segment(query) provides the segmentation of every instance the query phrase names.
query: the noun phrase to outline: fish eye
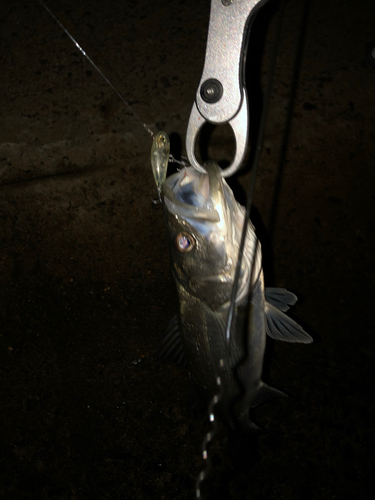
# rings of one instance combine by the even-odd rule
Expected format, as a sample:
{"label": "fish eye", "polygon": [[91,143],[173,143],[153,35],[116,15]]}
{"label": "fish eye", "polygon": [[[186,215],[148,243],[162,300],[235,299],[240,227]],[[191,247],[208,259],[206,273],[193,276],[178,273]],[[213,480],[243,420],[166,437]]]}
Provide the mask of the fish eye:
{"label": "fish eye", "polygon": [[195,238],[191,235],[185,232],[181,232],[176,235],[175,240],[175,244],[178,251],[182,253],[186,253],[192,250],[194,247],[196,243]]}

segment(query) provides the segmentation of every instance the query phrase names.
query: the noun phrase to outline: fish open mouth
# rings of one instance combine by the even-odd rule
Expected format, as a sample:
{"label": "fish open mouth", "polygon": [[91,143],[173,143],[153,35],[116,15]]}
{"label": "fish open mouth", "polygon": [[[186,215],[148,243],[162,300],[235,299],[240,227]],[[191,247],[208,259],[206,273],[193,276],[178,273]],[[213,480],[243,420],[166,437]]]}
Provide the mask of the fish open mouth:
{"label": "fish open mouth", "polygon": [[207,165],[208,175],[202,174],[191,167],[186,167],[179,172],[167,178],[163,185],[162,190],[164,197],[164,201],[169,212],[184,218],[197,219],[204,221],[215,223],[223,222],[222,211],[226,209],[225,195],[223,186],[218,187],[220,180],[217,178],[221,177],[218,166],[212,162]]}

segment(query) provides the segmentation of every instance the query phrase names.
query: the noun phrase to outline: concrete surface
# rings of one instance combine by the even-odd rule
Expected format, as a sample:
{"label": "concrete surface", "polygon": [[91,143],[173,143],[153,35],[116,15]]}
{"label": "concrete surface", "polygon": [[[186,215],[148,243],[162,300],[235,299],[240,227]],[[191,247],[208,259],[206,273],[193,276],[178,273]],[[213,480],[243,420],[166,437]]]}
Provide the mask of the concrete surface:
{"label": "concrete surface", "polygon": [[[175,499],[194,499],[194,480],[202,467],[200,444],[209,427],[206,415],[191,416],[186,407],[190,384],[185,370],[158,362],[155,355],[160,335],[177,307],[171,278],[161,210],[149,202],[156,195],[149,159],[151,140],[141,123],[156,131],[163,127],[171,136],[173,154],[181,155],[188,119],[203,65],[209,10],[209,1],[135,1],[61,0],[47,4],[131,105],[141,120],[136,119],[82,56],[37,1],[1,2],[0,155],[0,402],[0,499],[15,499]],[[290,395],[290,399],[267,404],[256,413],[259,424],[277,432],[260,437],[258,460],[250,470],[236,471],[229,459],[226,434],[223,429],[210,447],[215,470],[202,486],[204,499],[364,500],[374,498],[374,400],[373,393],[374,317],[372,312],[374,235],[375,72],[366,61],[365,45],[375,38],[375,8],[373,0],[343,1],[289,0],[286,9],[262,157],[256,186],[254,220],[262,240],[267,284],[289,287],[301,300],[292,312],[316,340],[309,346],[270,343],[265,380]],[[275,33],[277,2],[270,2],[259,14],[253,26],[247,64],[247,83],[250,90],[252,138],[256,135],[262,95]],[[207,154],[225,163],[233,152],[233,141],[226,129],[213,132]],[[231,181],[240,199],[249,177],[246,173]]]}

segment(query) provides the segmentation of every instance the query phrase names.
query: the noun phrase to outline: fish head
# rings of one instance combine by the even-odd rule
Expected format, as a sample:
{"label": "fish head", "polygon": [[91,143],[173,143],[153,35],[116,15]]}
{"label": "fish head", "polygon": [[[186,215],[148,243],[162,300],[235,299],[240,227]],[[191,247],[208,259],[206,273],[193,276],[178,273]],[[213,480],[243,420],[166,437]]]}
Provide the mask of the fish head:
{"label": "fish head", "polygon": [[[230,302],[244,217],[244,209],[236,201],[231,190],[223,178],[216,163],[209,161],[206,165],[207,173],[200,173],[192,167],[187,167],[167,178],[163,185],[165,222],[170,249],[173,273],[176,281],[186,292],[198,298],[214,311],[227,306]],[[243,298],[249,286],[251,262],[246,247],[240,273],[238,298]]]}

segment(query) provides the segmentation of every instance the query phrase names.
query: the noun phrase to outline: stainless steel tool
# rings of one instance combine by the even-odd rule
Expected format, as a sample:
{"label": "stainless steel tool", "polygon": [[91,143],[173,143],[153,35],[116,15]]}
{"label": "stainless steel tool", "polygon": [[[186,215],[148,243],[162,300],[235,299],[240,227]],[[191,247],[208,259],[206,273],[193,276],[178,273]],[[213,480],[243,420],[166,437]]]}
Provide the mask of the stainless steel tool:
{"label": "stainless steel tool", "polygon": [[203,173],[205,170],[196,159],[194,151],[197,137],[202,126],[207,122],[218,125],[228,123],[233,130],[236,142],[236,151],[234,159],[230,166],[221,172],[224,177],[232,176],[240,167],[246,152],[248,138],[249,120],[248,100],[244,81],[243,72],[249,25],[254,13],[266,0],[211,0],[211,8],[207,44],[203,72],[189,120],[186,138],[186,148],[189,161],[194,168]]}

